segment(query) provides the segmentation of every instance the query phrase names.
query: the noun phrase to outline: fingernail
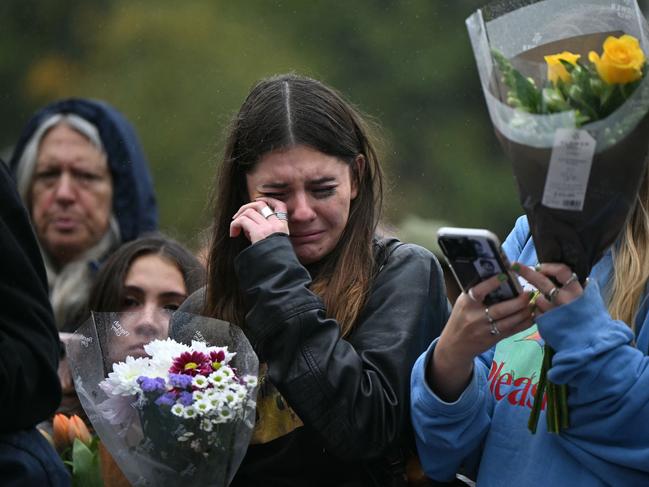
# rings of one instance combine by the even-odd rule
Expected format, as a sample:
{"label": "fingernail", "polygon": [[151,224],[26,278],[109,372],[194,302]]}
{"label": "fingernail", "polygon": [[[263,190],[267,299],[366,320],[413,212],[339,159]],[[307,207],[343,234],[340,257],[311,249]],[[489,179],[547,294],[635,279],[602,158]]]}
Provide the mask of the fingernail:
{"label": "fingernail", "polygon": [[512,270],[517,273],[520,271],[520,265],[518,263],[514,263],[511,267]]}
{"label": "fingernail", "polygon": [[538,272],[542,271],[541,270],[541,265],[542,264],[538,263],[534,266],[534,270]]}
{"label": "fingernail", "polygon": [[503,282],[507,280],[507,275],[503,273],[502,273],[498,275],[498,280],[501,282]]}

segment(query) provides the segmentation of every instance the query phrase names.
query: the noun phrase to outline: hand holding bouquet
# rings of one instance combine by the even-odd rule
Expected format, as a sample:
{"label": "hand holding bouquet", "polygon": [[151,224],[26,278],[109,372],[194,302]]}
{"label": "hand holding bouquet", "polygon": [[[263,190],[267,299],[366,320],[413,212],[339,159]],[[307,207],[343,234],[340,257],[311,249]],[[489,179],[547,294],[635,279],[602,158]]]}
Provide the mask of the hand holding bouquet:
{"label": "hand holding bouquet", "polygon": [[[561,0],[509,0],[492,2],[466,19],[487,105],[498,138],[511,160],[521,203],[527,215],[539,262],[558,262],[568,264],[583,285],[593,266],[616,240],[635,203],[649,152],[649,77],[645,76],[649,29],[635,0],[583,0],[576,2]],[[546,345],[536,397],[529,426],[535,432],[543,396],[547,391],[548,411],[546,416],[548,432],[558,432],[569,425],[565,385],[553,385],[548,376],[554,351]]]}

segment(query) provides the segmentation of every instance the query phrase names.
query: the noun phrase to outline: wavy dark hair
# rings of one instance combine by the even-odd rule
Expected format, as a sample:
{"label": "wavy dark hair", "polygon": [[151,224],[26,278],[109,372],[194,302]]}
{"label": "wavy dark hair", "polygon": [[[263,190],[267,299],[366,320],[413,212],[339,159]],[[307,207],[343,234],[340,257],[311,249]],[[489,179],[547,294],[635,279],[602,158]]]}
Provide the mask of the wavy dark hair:
{"label": "wavy dark hair", "polygon": [[[232,322],[245,328],[245,307],[234,270],[234,259],[249,243],[246,237],[230,238],[229,229],[232,217],[241,206],[249,201],[245,176],[264,155],[274,151],[304,145],[349,164],[358,189],[358,196],[351,201],[349,219],[337,245],[331,253],[318,263],[311,289],[323,299],[328,315],[339,322],[343,336],[350,332],[365,303],[374,272],[372,240],[379,220],[383,193],[382,173],[368,124],[360,113],[335,90],[316,80],[294,74],[283,74],[259,81],[252,89],[231,124],[212,197],[213,211],[213,233],[208,260],[208,274],[207,297],[204,311],[206,315]],[[360,155],[365,164],[357,164]]]}
{"label": "wavy dark hair", "polygon": [[182,245],[176,241],[160,234],[155,234],[142,237],[122,245],[108,258],[99,271],[91,289],[88,302],[88,315],[90,310],[98,312],[115,312],[120,311],[124,300],[124,283],[131,266],[136,259],[143,256],[153,254],[167,259],[176,266],[182,275],[188,295],[205,285],[206,274],[205,269],[194,255]]}

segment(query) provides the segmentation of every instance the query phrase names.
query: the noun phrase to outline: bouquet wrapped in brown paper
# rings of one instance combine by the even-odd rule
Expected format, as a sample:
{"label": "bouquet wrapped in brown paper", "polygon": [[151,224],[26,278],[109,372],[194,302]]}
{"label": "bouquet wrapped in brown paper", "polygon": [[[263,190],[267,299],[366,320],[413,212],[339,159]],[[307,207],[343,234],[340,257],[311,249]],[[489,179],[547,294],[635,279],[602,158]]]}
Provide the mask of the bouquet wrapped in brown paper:
{"label": "bouquet wrapped in brown paper", "polygon": [[[561,262],[570,266],[583,284],[592,267],[616,240],[634,205],[649,151],[649,81],[646,75],[645,52],[649,52],[647,24],[635,0],[587,0],[576,2],[561,0],[514,0],[493,2],[468,18],[467,23],[486,101],[496,134],[512,163],[520,200],[528,219],[539,262]],[[556,432],[568,424],[564,389],[548,384],[548,430]],[[544,363],[537,391],[537,405],[545,390],[544,376],[551,362],[552,352],[546,345]],[[530,428],[536,430],[537,410],[532,413]]]}

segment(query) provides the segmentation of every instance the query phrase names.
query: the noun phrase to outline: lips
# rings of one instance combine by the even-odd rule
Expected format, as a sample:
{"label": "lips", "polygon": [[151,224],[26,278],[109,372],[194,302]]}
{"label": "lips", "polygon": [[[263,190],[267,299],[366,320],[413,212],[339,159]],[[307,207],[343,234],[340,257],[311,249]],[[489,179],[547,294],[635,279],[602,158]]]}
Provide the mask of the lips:
{"label": "lips", "polygon": [[147,356],[147,354],[144,349],[144,345],[146,345],[146,343],[143,343],[129,347],[127,351],[129,355],[133,356],[134,357],[142,357]]}
{"label": "lips", "polygon": [[64,232],[68,232],[73,230],[77,228],[78,222],[75,218],[60,216],[62,217],[57,217],[53,218],[51,222],[54,228],[59,231]]}
{"label": "lips", "polygon": [[305,232],[295,233],[291,233],[290,237],[291,241],[295,244],[304,244],[313,242],[317,241],[324,235],[325,231],[307,231]]}

